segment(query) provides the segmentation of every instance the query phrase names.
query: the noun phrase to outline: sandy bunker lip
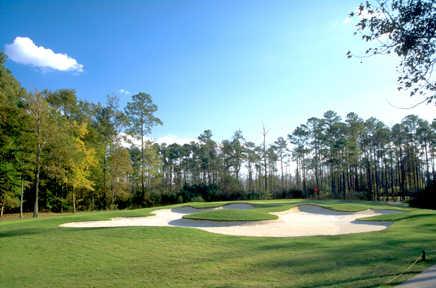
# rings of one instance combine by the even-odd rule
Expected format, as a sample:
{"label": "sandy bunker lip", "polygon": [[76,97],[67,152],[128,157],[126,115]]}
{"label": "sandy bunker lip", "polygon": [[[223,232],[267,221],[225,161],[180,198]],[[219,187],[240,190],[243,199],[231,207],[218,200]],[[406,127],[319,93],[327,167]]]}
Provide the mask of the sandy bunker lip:
{"label": "sandy bunker lip", "polygon": [[368,221],[362,221],[357,219],[367,217],[395,213],[399,212],[392,210],[376,210],[370,209],[357,212],[341,212],[328,209],[319,206],[306,204],[300,205],[285,211],[270,213],[278,216],[278,219],[265,221],[231,221],[227,222],[221,221],[198,220],[184,219],[183,216],[195,212],[220,209],[251,209],[254,207],[249,204],[230,204],[215,208],[198,209],[186,206],[169,209],[161,209],[153,211],[154,215],[145,217],[125,217],[113,218],[110,220],[96,221],[76,222],[67,223],[60,225],[61,227],[82,228],[121,227],[154,226],[158,227],[167,226],[196,228],[213,233],[238,236],[293,237],[301,236],[334,235],[367,232],[384,230],[391,224],[390,222]]}

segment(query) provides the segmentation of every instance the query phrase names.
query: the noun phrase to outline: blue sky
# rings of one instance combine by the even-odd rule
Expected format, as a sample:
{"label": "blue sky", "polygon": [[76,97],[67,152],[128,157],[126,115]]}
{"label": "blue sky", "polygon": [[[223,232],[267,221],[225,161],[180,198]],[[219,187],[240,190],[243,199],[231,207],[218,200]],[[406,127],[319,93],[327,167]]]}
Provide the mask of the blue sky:
{"label": "blue sky", "polygon": [[158,115],[165,124],[153,130],[153,138],[182,140],[195,138],[205,129],[211,129],[218,140],[230,137],[236,129],[241,129],[249,140],[260,142],[262,123],[270,130],[270,139],[287,134],[311,116],[321,116],[326,110],[333,109],[343,116],[348,112],[357,112],[363,117],[375,116],[390,125],[408,114],[415,113],[429,120],[436,115],[435,106],[422,105],[415,109],[401,110],[392,106],[408,106],[419,101],[397,93],[395,86],[397,59],[382,57],[367,59],[362,63],[357,59],[348,60],[344,55],[350,49],[357,53],[365,47],[359,38],[353,35],[352,25],[345,20],[348,13],[358,5],[360,1],[245,1],[211,0],[183,1],[95,1],[12,1],[0,0],[0,48],[12,43],[16,37],[28,37],[37,45],[65,54],[84,68],[68,70],[39,68],[8,59],[7,66],[28,90],[45,89],[74,88],[81,99],[103,103],[107,94],[118,93],[123,106],[129,99],[130,95],[118,91],[148,92],[159,107]]}

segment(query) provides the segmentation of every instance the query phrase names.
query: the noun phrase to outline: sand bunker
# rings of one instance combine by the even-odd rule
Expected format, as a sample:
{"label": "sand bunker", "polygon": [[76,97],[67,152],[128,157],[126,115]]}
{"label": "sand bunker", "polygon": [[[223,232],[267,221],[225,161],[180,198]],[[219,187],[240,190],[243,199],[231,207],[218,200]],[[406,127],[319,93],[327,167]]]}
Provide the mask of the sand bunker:
{"label": "sand bunker", "polygon": [[230,204],[218,208],[202,209],[197,209],[190,207],[181,207],[169,209],[161,209],[153,211],[154,215],[146,217],[122,217],[104,221],[73,222],[60,225],[62,227],[82,228],[113,227],[154,226],[164,226],[187,227],[195,228],[214,233],[239,236],[293,237],[301,236],[332,235],[377,231],[386,229],[390,224],[389,222],[375,222],[356,220],[361,218],[385,214],[396,213],[398,211],[388,210],[374,210],[370,209],[354,213],[344,212],[339,212],[313,205],[301,205],[285,211],[270,213],[278,216],[278,219],[265,221],[233,221],[229,222],[183,219],[183,216],[189,214],[196,212],[217,209],[251,209],[253,205],[245,204]]}

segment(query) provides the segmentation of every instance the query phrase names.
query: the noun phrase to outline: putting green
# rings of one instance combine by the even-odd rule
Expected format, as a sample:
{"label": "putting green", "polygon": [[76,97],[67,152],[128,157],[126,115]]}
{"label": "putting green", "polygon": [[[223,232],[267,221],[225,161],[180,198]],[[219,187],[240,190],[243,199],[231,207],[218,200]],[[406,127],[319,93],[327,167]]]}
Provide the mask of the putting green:
{"label": "putting green", "polygon": [[216,221],[252,221],[273,220],[278,218],[277,216],[272,214],[261,211],[253,210],[245,210],[231,209],[233,210],[225,209],[219,209],[221,210],[203,211],[197,212],[182,216],[185,219],[201,220]]}

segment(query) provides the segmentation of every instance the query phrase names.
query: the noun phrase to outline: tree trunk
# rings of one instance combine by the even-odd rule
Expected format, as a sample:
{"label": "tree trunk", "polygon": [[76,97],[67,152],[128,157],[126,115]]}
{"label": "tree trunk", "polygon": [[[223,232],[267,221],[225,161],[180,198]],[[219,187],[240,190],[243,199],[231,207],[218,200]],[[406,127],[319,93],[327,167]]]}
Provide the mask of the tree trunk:
{"label": "tree trunk", "polygon": [[394,163],[392,158],[390,166],[390,180],[391,190],[390,195],[391,193],[391,197],[394,201],[394,193],[395,195],[394,190],[394,167],[393,169]]}
{"label": "tree trunk", "polygon": [[283,157],[280,157],[281,173],[281,189],[283,192],[284,188],[284,174],[283,170],[284,172],[283,167]]}
{"label": "tree trunk", "polygon": [[[114,162],[113,157],[111,163],[110,168],[110,182],[111,200],[111,205],[110,210],[114,209],[115,204],[115,200],[114,181],[114,177],[117,176],[113,171],[114,171]],[[109,145],[109,154],[112,155],[112,141]]]}
{"label": "tree trunk", "polygon": [[428,151],[427,142],[428,141],[425,141],[425,151],[426,167],[426,185],[429,185],[430,181],[429,163]]}
{"label": "tree trunk", "polygon": [[305,198],[308,198],[306,178],[306,173],[304,164],[302,164],[303,184],[303,194]]}
{"label": "tree trunk", "polygon": [[251,192],[252,192],[253,188],[252,190],[252,166],[250,160],[248,163],[248,191]]}
{"label": "tree trunk", "polygon": [[333,165],[331,162],[330,166],[330,170],[331,186],[331,193],[334,199],[335,197],[336,199],[336,189],[334,175],[333,169]]}
{"label": "tree trunk", "polygon": [[20,202],[20,219],[24,218],[23,217],[23,208],[24,192],[24,183],[22,177],[21,179],[21,185]]}
{"label": "tree trunk", "polygon": [[405,200],[406,189],[405,184],[406,186],[405,180],[406,182],[406,175],[404,167],[403,161],[401,161],[400,166],[400,184],[401,200]]}
{"label": "tree trunk", "polygon": [[359,192],[359,174],[358,169],[356,164],[354,167],[355,172],[354,187],[355,192]]}
{"label": "tree trunk", "polygon": [[104,205],[106,208],[107,210],[107,203],[106,199],[107,195],[107,182],[106,178],[107,170],[107,161],[106,157],[107,151],[107,146],[106,143],[104,149],[103,166],[103,193],[105,201],[104,200]]}
{"label": "tree trunk", "polygon": [[[342,184],[343,194],[343,198],[344,200],[347,199],[347,190],[346,179],[347,179],[345,175],[345,173],[343,170],[342,175]],[[347,172],[348,174],[348,170],[347,168]]]}
{"label": "tree trunk", "polygon": [[263,129],[263,154],[264,162],[263,160],[264,168],[264,189],[265,193],[268,193],[268,179],[267,162],[266,145],[266,138],[267,132],[264,126]]}
{"label": "tree trunk", "polygon": [[[370,160],[368,157],[367,162],[367,182],[369,199],[367,200],[374,200],[373,197],[373,188],[372,177],[372,173]],[[369,158],[369,155],[368,156]]]}
{"label": "tree trunk", "polygon": [[73,213],[76,213],[76,197],[74,188],[73,187],[72,194],[73,209]]}
{"label": "tree trunk", "polygon": [[142,197],[141,201],[144,201],[145,194],[145,190],[144,173],[144,131],[143,124],[141,124],[141,195]]}
{"label": "tree trunk", "polygon": [[[33,218],[38,218],[39,216],[39,195],[40,175],[40,171],[41,165],[40,160],[41,146],[40,141],[39,139],[37,145],[36,158],[36,174],[35,193],[35,201],[34,205]],[[39,138],[39,126],[37,129],[38,137]]]}

